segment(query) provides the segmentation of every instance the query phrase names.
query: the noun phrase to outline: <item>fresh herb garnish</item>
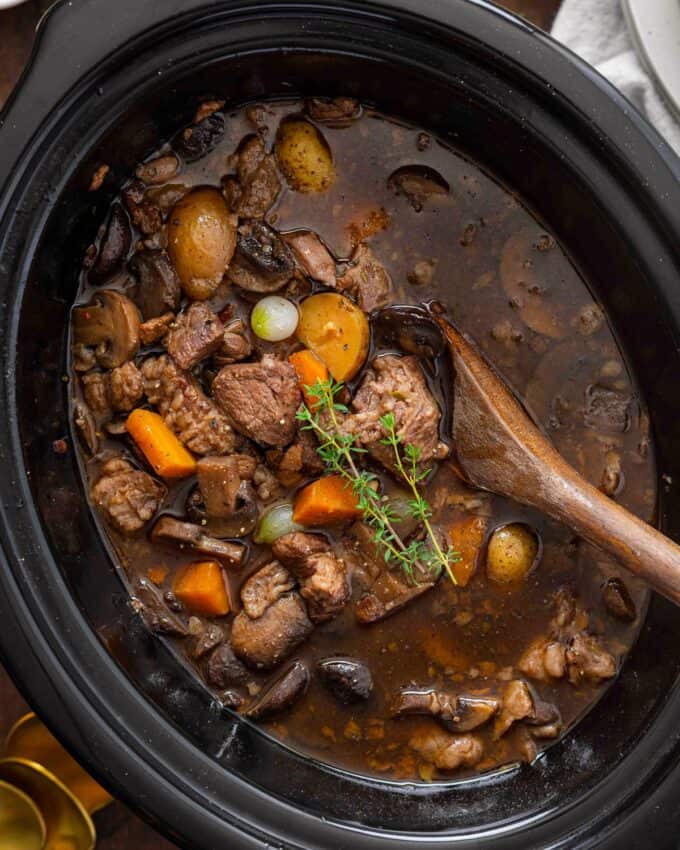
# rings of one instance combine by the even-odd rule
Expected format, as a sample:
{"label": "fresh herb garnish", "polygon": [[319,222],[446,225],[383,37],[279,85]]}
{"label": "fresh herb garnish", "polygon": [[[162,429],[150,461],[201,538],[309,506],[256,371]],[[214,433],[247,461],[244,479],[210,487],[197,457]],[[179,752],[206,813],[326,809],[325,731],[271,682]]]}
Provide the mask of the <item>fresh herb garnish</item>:
{"label": "fresh herb garnish", "polygon": [[330,379],[305,388],[308,398],[316,399],[312,409],[304,403],[296,414],[304,430],[313,430],[319,441],[317,451],[328,471],[344,477],[352,487],[365,520],[373,530],[373,540],[380,548],[386,563],[398,565],[411,581],[416,581],[416,575],[429,572],[437,577],[444,569],[453,583],[458,584],[451,566],[460,560],[460,555],[451,548],[443,549],[430,522],[432,510],[420,492],[419,486],[430,473],[420,469],[420,449],[412,444],[405,444],[397,433],[394,415],[389,412],[379,420],[386,434],[381,444],[393,448],[395,467],[408,486],[411,494],[408,504],[409,514],[423,526],[426,536],[424,540],[413,539],[405,543],[394,526],[402,519],[388,500],[379,493],[377,475],[358,467],[359,456],[367,451],[358,445],[353,434],[342,434],[338,415],[348,413],[347,407],[337,400],[343,385]]}

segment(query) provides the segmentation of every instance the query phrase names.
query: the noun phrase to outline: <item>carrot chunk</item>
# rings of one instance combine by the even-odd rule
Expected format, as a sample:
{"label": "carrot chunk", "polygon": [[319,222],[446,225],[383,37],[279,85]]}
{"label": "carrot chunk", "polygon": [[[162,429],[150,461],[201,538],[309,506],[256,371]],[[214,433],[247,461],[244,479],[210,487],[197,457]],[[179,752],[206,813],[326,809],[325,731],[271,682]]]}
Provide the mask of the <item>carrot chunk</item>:
{"label": "carrot chunk", "polygon": [[194,474],[197,462],[157,413],[143,409],[135,409],[129,415],[126,421],[126,428],[155,471],[164,478],[181,478]]}
{"label": "carrot chunk", "polygon": [[363,514],[359,507],[357,497],[349,483],[341,475],[330,475],[316,480],[299,491],[295,499],[293,510],[293,521],[305,526],[317,526],[360,518]]}
{"label": "carrot chunk", "polygon": [[308,349],[304,349],[290,355],[288,359],[295,369],[298,377],[299,386],[310,409],[314,410],[320,399],[308,389],[318,382],[328,381],[329,375],[328,369],[318,356]]}
{"label": "carrot chunk", "polygon": [[191,564],[179,572],[173,583],[173,591],[175,595],[188,609],[205,616],[223,616],[229,613],[230,606],[221,566],[217,561],[205,561]]}
{"label": "carrot chunk", "polygon": [[476,569],[488,522],[482,517],[471,515],[457,517],[449,527],[448,532],[451,545],[460,555],[460,560],[452,564],[451,568],[458,586],[465,587],[470,580]]}

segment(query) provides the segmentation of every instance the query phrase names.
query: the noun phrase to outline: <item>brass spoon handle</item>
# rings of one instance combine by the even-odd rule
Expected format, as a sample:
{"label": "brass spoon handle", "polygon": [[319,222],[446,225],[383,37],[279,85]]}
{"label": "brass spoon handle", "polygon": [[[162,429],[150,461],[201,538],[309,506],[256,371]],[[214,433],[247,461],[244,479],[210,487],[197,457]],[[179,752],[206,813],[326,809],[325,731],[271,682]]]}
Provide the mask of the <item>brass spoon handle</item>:
{"label": "brass spoon handle", "polygon": [[571,528],[580,536],[617,558],[620,563],[676,603],[680,604],[680,546],[607,497],[589,483],[566,462],[531,420],[524,409],[479,352],[443,318],[436,317],[449,341],[455,370],[453,436],[461,468],[473,484],[536,508]]}

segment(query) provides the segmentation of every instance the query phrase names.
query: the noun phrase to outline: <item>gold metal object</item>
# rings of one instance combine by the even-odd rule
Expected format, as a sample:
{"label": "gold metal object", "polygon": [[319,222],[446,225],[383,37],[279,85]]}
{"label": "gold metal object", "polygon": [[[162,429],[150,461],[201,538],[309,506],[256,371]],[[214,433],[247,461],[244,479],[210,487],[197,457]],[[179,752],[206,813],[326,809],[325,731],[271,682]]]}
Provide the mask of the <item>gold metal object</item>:
{"label": "gold metal object", "polygon": [[45,822],[46,832],[44,850],[93,850],[96,840],[95,828],[89,814],[71,791],[51,773],[39,764],[23,758],[2,758],[0,762],[0,781],[4,781],[18,788],[32,799],[42,814]]}
{"label": "gold metal object", "polygon": [[43,850],[46,836],[46,826],[40,811],[30,797],[18,788],[4,781],[0,781],[0,850]]}
{"label": "gold metal object", "polygon": [[88,774],[60,745],[34,713],[29,713],[18,720],[11,729],[6,738],[4,756],[27,759],[41,765],[60,780],[72,792],[90,815],[106,805],[114,799],[99,785]]}

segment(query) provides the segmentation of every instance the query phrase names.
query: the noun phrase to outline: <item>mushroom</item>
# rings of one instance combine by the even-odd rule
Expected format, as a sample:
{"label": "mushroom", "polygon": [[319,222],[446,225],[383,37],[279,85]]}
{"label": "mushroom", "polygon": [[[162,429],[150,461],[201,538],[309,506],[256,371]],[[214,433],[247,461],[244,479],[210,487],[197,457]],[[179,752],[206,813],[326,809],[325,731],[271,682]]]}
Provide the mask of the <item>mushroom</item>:
{"label": "mushroom", "polygon": [[189,633],[182,620],[173,613],[164,601],[160,592],[152,583],[145,578],[141,578],[134,587],[134,594],[131,598],[131,608],[141,616],[151,630],[163,634],[184,637]]}
{"label": "mushroom", "polygon": [[256,460],[249,455],[236,454],[225,457],[208,457],[200,459],[197,464],[198,489],[192,490],[187,501],[187,513],[193,521],[199,523],[204,529],[218,538],[233,537],[242,537],[251,532],[257,523],[258,515],[256,495],[251,482],[256,466]]}
{"label": "mushroom", "polygon": [[130,249],[132,238],[132,232],[127,214],[120,204],[116,203],[112,207],[109,221],[105,232],[100,244],[99,251],[95,262],[88,274],[89,281],[94,284],[101,284],[105,282],[120,270]]}
{"label": "mushroom", "polygon": [[227,273],[231,282],[246,290],[258,293],[270,293],[281,289],[291,278],[295,271],[295,263],[290,249],[274,230],[265,223],[252,221],[239,226],[236,251]]}
{"label": "mushroom", "polygon": [[131,300],[114,290],[106,290],[97,294],[89,305],[75,308],[73,312],[74,343],[95,347],[95,354],[98,364],[104,368],[115,368],[134,357],[138,350],[140,342],[139,331],[140,322],[138,310]]}
{"label": "mushroom", "polygon": [[367,666],[361,662],[351,658],[326,658],[318,662],[317,671],[322,681],[338,700],[344,704],[365,700],[369,697],[373,688],[373,682],[371,673]]}
{"label": "mushroom", "polygon": [[135,255],[130,262],[130,268],[137,281],[133,296],[145,320],[156,318],[168,312],[176,312],[180,305],[181,292],[179,280],[166,252],[161,250],[145,250]]}
{"label": "mushroom", "polygon": [[152,530],[151,535],[152,542],[167,542],[179,544],[180,547],[187,546],[202,553],[220,558],[230,566],[239,567],[243,564],[246,554],[246,548],[241,545],[217,539],[205,533],[204,529],[200,526],[178,520],[168,515],[164,515],[159,518]]}
{"label": "mushroom", "polygon": [[258,720],[266,716],[280,712],[288,708],[299,698],[303,695],[309,684],[309,673],[307,668],[301,661],[297,660],[264,691],[247,711],[245,715],[252,719]]}
{"label": "mushroom", "polygon": [[467,732],[482,726],[498,711],[500,701],[496,698],[463,695],[459,696],[437,691],[408,689],[398,693],[391,709],[392,716],[397,717],[422,714],[431,716],[436,719],[448,730],[454,732]]}

